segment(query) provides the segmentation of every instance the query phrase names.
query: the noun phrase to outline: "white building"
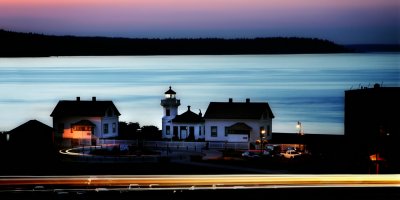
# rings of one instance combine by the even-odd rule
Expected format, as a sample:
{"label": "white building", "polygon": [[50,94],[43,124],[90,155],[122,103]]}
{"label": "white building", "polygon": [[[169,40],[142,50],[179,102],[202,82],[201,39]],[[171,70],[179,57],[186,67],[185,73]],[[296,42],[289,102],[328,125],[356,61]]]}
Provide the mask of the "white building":
{"label": "white building", "polygon": [[118,125],[120,113],[112,101],[98,101],[93,96],[91,101],[84,101],[77,97],[76,101],[60,100],[56,106],[50,116],[53,117],[53,127],[55,130],[55,139],[58,141],[68,142],[68,141],[72,142],[71,146],[83,144],[92,144],[99,138],[109,138],[118,136]]}
{"label": "white building", "polygon": [[187,140],[195,140],[204,139],[204,120],[201,113],[197,114],[191,111],[188,105],[188,110],[180,115],[178,115],[178,108],[180,105],[180,100],[176,98],[176,92],[169,87],[169,90],[165,92],[165,98],[161,102],[161,106],[163,106],[162,129],[162,139]]}
{"label": "white building", "polygon": [[233,142],[248,142],[254,144],[261,141],[266,142],[272,138],[272,120],[274,116],[268,103],[264,102],[250,102],[250,99],[246,99],[246,102],[235,102],[230,98],[228,102],[212,102],[210,103],[204,116],[205,122],[205,140],[208,141]]}

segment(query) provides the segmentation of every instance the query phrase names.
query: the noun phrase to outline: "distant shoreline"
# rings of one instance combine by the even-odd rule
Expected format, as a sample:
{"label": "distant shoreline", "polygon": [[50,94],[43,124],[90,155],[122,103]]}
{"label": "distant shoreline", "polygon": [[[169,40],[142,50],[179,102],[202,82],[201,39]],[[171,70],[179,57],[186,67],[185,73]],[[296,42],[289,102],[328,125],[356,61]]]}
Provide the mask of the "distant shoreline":
{"label": "distant shoreline", "polygon": [[189,38],[167,39],[127,38],[95,37],[55,36],[32,33],[22,33],[10,31],[0,30],[0,57],[39,57],[62,56],[120,56],[137,55],[141,56],[162,55],[233,55],[256,54],[305,54],[328,53],[350,53],[355,51],[344,45],[339,45],[327,40],[315,38],[285,37],[279,37],[257,38],[250,39],[244,38],[231,39],[213,38]]}
{"label": "distant shoreline", "polygon": [[344,46],[355,51],[356,52],[364,53],[391,52],[400,52],[400,44],[354,44],[350,45],[346,45]]}

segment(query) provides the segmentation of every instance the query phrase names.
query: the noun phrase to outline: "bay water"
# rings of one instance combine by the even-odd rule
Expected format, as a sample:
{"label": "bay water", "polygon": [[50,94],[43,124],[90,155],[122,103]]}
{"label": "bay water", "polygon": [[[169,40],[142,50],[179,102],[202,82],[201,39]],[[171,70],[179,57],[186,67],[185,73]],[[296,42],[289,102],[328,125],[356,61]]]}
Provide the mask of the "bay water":
{"label": "bay water", "polygon": [[227,102],[230,97],[235,102],[244,102],[247,97],[252,102],[268,102],[275,116],[272,128],[273,132],[296,132],[297,120],[302,123],[305,134],[344,134],[344,91],[364,87],[372,87],[376,82],[385,87],[400,87],[400,53],[345,53],[341,54],[301,54],[279,55],[200,55],[190,56],[186,55],[168,56],[105,56],[18,58],[0,58],[0,131],[8,131],[31,119],[36,119],[51,126],[53,121],[50,115],[59,100],[74,100],[79,96],[83,100],[91,100],[92,96],[96,96],[98,100],[112,100],[121,113],[120,121],[138,122],[142,125],[153,125],[161,127],[162,108],[160,102],[169,86],[175,91],[182,104],[179,109],[179,113],[183,113],[189,104],[192,111],[205,113],[209,102]]}

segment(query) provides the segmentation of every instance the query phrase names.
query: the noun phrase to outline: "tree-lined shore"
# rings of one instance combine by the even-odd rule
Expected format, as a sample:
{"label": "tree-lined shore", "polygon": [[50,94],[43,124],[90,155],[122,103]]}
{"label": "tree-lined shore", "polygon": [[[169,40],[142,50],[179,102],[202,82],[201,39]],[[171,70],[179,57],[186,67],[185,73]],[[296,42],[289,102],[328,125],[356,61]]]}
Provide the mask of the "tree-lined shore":
{"label": "tree-lined shore", "polygon": [[225,55],[248,54],[285,54],[320,53],[338,53],[351,52],[351,50],[343,46],[327,40],[315,38],[285,37],[251,38],[253,39],[243,38],[230,39],[214,38],[174,38],[162,39],[138,38],[89,37],[65,36],[57,36],[32,33],[25,33],[2,30],[0,30],[0,57],[35,57],[58,56],[97,56],[120,55]]}

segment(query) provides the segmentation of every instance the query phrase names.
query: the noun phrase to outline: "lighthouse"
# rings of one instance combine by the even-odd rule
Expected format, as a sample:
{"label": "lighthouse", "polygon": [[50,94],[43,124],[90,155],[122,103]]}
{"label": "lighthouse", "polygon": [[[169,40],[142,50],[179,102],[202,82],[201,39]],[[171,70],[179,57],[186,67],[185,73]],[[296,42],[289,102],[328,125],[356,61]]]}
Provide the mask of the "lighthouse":
{"label": "lighthouse", "polygon": [[165,97],[161,101],[161,106],[163,107],[162,128],[162,137],[165,138],[171,138],[173,137],[171,127],[172,129],[172,119],[173,119],[177,116],[178,112],[178,108],[180,105],[180,100],[176,98],[176,92],[172,90],[171,85],[168,90],[165,93]]}

